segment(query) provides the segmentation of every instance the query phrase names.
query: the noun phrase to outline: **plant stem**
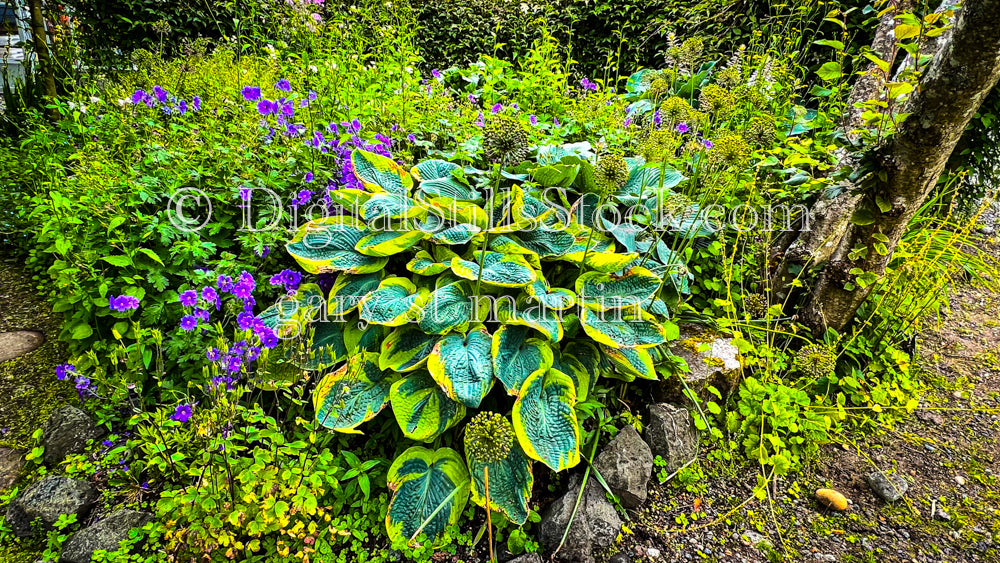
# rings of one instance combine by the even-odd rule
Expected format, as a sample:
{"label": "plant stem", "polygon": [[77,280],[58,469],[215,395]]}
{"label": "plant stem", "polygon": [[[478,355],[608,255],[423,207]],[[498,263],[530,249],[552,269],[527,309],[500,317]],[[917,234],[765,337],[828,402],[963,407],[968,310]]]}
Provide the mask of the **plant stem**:
{"label": "plant stem", "polygon": [[581,275],[586,264],[586,260],[588,256],[593,237],[594,232],[596,229],[596,222],[598,219],[598,214],[606,198],[602,195],[599,199],[597,207],[596,207],[594,216],[595,225],[591,227],[588,237],[583,258],[580,265],[580,271]]}
{"label": "plant stem", "polygon": [[485,496],[486,500],[485,504],[487,519],[488,545],[490,562],[495,563],[495,558],[493,550],[493,539],[491,521],[491,516],[489,492],[489,482],[488,471],[489,465],[484,465]]}

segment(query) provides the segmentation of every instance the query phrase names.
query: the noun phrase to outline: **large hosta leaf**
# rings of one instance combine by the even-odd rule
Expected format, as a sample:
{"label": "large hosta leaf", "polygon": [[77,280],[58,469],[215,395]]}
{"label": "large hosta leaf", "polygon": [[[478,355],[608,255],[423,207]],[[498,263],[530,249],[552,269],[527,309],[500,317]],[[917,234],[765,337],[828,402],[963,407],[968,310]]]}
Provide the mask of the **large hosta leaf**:
{"label": "large hosta leaf", "polygon": [[652,358],[646,349],[636,348],[617,348],[605,347],[604,351],[607,357],[615,367],[623,380],[630,381],[637,377],[644,379],[656,380],[657,378]]}
{"label": "large hosta leaf", "polygon": [[341,271],[354,274],[370,273],[382,270],[387,262],[387,258],[364,255],[356,250],[356,246],[368,232],[365,226],[348,217],[336,216],[309,222],[301,228],[286,246],[288,252],[306,272],[313,274]]}
{"label": "large hosta leaf", "polygon": [[299,287],[293,296],[284,296],[276,303],[259,314],[260,320],[281,338],[293,338],[305,335],[308,325],[316,314],[323,308],[325,302],[322,291],[317,284],[304,284]]}
{"label": "large hosta leaf", "polygon": [[419,322],[419,328],[430,334],[443,334],[453,329],[462,330],[467,327],[473,316],[472,304],[466,291],[464,283],[453,283],[438,288],[431,294],[431,298],[424,307]]}
{"label": "large hosta leaf", "polygon": [[503,384],[509,394],[515,396],[519,394],[523,384],[530,374],[540,369],[548,369],[553,363],[553,353],[547,341],[535,338],[528,338],[530,332],[527,327],[514,325],[502,325],[493,336],[492,346],[491,350],[495,375]]}
{"label": "large hosta leaf", "polygon": [[540,257],[545,258],[560,256],[569,251],[575,242],[573,235],[564,230],[545,227],[540,227],[532,230],[519,232],[517,236],[521,245],[537,253]]}
{"label": "large hosta leaf", "polygon": [[638,257],[637,253],[620,254],[614,252],[614,243],[596,232],[591,237],[589,228],[576,226],[572,229],[576,231],[574,244],[564,253],[557,258],[577,264],[584,264],[587,268],[605,273],[618,271],[629,265]]}
{"label": "large hosta leaf", "polygon": [[665,342],[667,338],[667,332],[664,326],[658,323],[652,315],[644,311],[635,312],[627,310],[616,310],[601,312],[596,312],[584,307],[581,311],[580,321],[587,335],[595,341],[613,348],[640,348],[651,347]]}
{"label": "large hosta leaf", "polygon": [[347,358],[347,351],[344,339],[344,322],[330,319],[324,320],[318,319],[310,325],[314,332],[310,344],[297,360],[298,367],[309,371],[320,370],[330,367]]}
{"label": "large hosta leaf", "polygon": [[422,306],[429,298],[430,293],[426,290],[418,290],[410,280],[400,277],[393,276],[381,281],[378,288],[364,297],[359,304],[359,313],[362,320],[376,324],[388,326],[399,326],[418,318],[422,310]]}
{"label": "large hosta leaf", "polygon": [[450,269],[450,260],[446,263],[438,262],[434,260],[430,253],[424,250],[419,250],[407,264],[406,267],[408,270],[417,274],[428,276],[434,276]]}
{"label": "large hosta leaf", "polygon": [[409,219],[414,221],[426,217],[427,209],[411,198],[401,195],[385,193],[378,193],[359,206],[358,214],[366,221],[370,227],[383,230],[394,220]]}
{"label": "large hosta leaf", "polygon": [[496,313],[501,323],[529,327],[536,329],[552,342],[559,342],[564,336],[564,326],[560,313],[537,303],[528,303],[521,298],[516,302],[508,298],[496,300]]}
{"label": "large hosta leaf", "polygon": [[388,404],[390,388],[398,376],[392,372],[378,368],[378,353],[365,353],[354,356],[339,369],[325,376],[317,385],[313,393],[313,403],[318,421],[325,427],[336,431],[348,433],[361,433],[355,428],[375,416]]}
{"label": "large hosta leaf", "polygon": [[403,231],[394,231],[390,230],[374,231],[369,230],[358,242],[356,246],[357,251],[367,256],[386,257],[395,255],[408,249],[425,237],[425,233],[419,230]]}
{"label": "large hosta leaf", "polygon": [[385,326],[362,321],[356,316],[352,315],[344,324],[344,342],[349,355],[355,354],[359,352],[379,352],[382,343],[387,334],[389,329]]}
{"label": "large hosta leaf", "polygon": [[411,175],[419,181],[425,181],[452,177],[454,173],[462,169],[460,165],[440,159],[429,159],[419,163],[411,169]]}
{"label": "large hosta leaf", "polygon": [[435,242],[442,244],[453,245],[465,244],[471,241],[481,230],[479,227],[469,224],[460,224],[439,231],[432,234],[430,238]]}
{"label": "large hosta leaf", "polygon": [[536,302],[549,309],[560,311],[567,310],[575,305],[577,298],[576,294],[569,290],[564,288],[550,288],[544,280],[539,280],[526,287],[527,292]]}
{"label": "large hosta leaf", "polygon": [[387,475],[387,484],[393,495],[387,512],[386,525],[389,538],[394,541],[403,538],[411,541],[423,534],[438,541],[448,526],[457,524],[468,500],[470,487],[470,476],[459,454],[450,448],[442,448],[435,451],[418,446],[409,448],[394,461]]}
{"label": "large hosta leaf", "polygon": [[329,316],[344,315],[354,310],[360,302],[362,298],[377,289],[382,277],[381,273],[375,273],[356,275],[340,273],[330,292],[327,305],[327,312]]}
{"label": "large hosta leaf", "polygon": [[506,458],[496,462],[488,463],[475,459],[466,452],[466,458],[472,479],[471,492],[473,501],[480,506],[486,507],[486,476],[488,468],[489,486],[489,497],[491,510],[501,512],[511,521],[518,525],[524,524],[529,514],[529,503],[533,482],[531,461],[522,450],[517,439],[513,441],[510,450]]}
{"label": "large hosta leaf", "polygon": [[483,263],[481,278],[482,283],[503,287],[521,287],[534,282],[537,278],[537,274],[523,257],[516,255],[507,255],[497,252],[487,251],[484,258],[481,251],[475,251],[471,260],[465,260],[459,257],[452,258],[451,269],[457,275],[463,278],[474,281],[480,279],[480,269],[479,262],[481,258]]}
{"label": "large hosta leaf", "polygon": [[406,437],[417,441],[430,442],[457,423],[465,416],[466,406],[451,399],[447,395],[426,371],[418,371],[393,384],[390,393],[391,406],[398,424]]}
{"label": "large hosta leaf", "polygon": [[638,310],[643,303],[653,296],[659,287],[661,282],[659,278],[647,269],[639,267],[633,267],[626,271],[621,276],[598,272],[587,272],[577,278],[576,285],[576,292],[585,307],[598,311],[607,311],[611,309],[630,308]]}
{"label": "large hosta leaf", "polygon": [[527,378],[513,407],[513,424],[519,443],[529,457],[542,462],[557,472],[577,465],[580,460],[579,446],[580,442],[579,428],[574,407],[577,399],[576,384],[569,376],[555,369],[538,369]]}
{"label": "large hosta leaf", "polygon": [[565,354],[554,354],[552,368],[561,372],[569,376],[573,381],[576,389],[578,402],[586,401],[589,394],[591,383],[596,376],[600,372],[588,370],[578,359],[571,355]]}
{"label": "large hosta leaf", "polygon": [[440,337],[427,334],[414,325],[407,325],[395,329],[382,343],[379,365],[383,369],[391,369],[398,372],[406,372],[414,370],[424,365]]}
{"label": "large hosta leaf", "polygon": [[352,152],[351,159],[355,175],[370,192],[387,192],[393,194],[407,196],[413,187],[413,179],[408,172],[390,158],[360,149],[356,149]]}
{"label": "large hosta leaf", "polygon": [[465,336],[458,334],[450,334],[443,337],[435,346],[427,364],[428,369],[436,382],[445,390],[449,397],[471,408],[478,408],[482,400],[489,392],[493,384],[493,366],[491,360],[491,349],[492,339],[485,328],[471,329]]}

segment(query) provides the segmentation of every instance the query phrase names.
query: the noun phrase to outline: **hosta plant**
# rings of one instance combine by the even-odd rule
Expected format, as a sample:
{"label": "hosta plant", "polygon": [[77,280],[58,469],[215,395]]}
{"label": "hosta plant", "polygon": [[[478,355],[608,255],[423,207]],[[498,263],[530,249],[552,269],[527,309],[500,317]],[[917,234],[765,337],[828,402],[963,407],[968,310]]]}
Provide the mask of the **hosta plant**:
{"label": "hosta plant", "polygon": [[[691,275],[669,243],[676,238],[708,235],[695,208],[669,214],[660,212],[684,178],[678,171],[638,159],[595,155],[590,144],[534,147],[527,162],[509,121],[503,125],[504,143],[494,143],[486,171],[435,159],[406,170],[389,157],[356,149],[350,158],[361,187],[331,191],[331,215],[302,226],[286,248],[305,271],[320,276],[321,284],[304,284],[261,316],[283,339],[281,362],[322,375],[312,394],[317,420],[331,430],[351,433],[388,408],[404,436],[415,443],[393,462],[387,481],[394,493],[385,524],[392,539],[439,538],[449,524],[456,523],[468,499],[521,525],[528,518],[535,461],[557,472],[580,463],[581,430],[575,406],[586,398],[600,375],[626,381],[659,378],[656,366],[670,356],[666,343],[678,335],[669,310],[686,294]],[[465,455],[442,445],[464,443],[442,437],[453,428],[464,431]],[[615,168],[611,174],[601,168],[608,160]]]}

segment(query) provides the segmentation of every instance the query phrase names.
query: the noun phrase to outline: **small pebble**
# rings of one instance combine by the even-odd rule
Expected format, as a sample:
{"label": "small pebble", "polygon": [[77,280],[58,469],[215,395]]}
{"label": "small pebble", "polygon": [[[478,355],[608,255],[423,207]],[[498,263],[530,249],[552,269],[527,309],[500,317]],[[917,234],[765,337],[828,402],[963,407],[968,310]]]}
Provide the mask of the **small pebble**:
{"label": "small pebble", "polygon": [[955,477],[955,481],[959,486],[965,485],[965,479],[961,476],[957,476]]}
{"label": "small pebble", "polygon": [[942,521],[949,521],[950,519],[950,515],[946,512],[944,510],[938,509],[935,514],[935,518]]}
{"label": "small pebble", "polygon": [[647,555],[652,558],[657,558],[660,556],[660,552],[661,551],[656,548],[648,548],[647,551]]}
{"label": "small pebble", "polygon": [[933,446],[929,444],[924,444],[924,449],[929,452],[933,452],[937,449]]}

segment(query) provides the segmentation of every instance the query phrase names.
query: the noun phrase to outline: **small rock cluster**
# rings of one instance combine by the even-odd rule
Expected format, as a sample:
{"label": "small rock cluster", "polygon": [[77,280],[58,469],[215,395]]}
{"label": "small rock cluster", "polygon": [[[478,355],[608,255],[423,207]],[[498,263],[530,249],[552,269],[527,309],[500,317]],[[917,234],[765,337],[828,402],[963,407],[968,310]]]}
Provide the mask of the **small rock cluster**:
{"label": "small rock cluster", "polygon": [[[684,386],[675,378],[671,378],[655,392],[664,401],[649,406],[643,437],[631,426],[625,426],[596,456],[593,466],[623,507],[636,510],[646,501],[648,484],[653,472],[654,459],[658,456],[665,462],[664,468],[669,474],[677,471],[698,455],[699,437],[691,412],[683,405],[691,403],[683,393]],[[621,531],[622,521],[599,481],[591,475],[586,484],[581,498],[581,481],[577,475],[572,478],[567,492],[551,504],[543,515],[540,525],[539,541],[544,550],[556,561],[570,563],[594,563],[594,552],[612,547]],[[701,338],[689,332],[681,335],[680,345],[673,352],[684,358],[691,370],[684,375],[685,385],[703,400],[718,400],[706,387],[713,386],[725,396],[732,390],[740,363],[737,350],[727,338]],[[529,563],[535,559],[520,558],[515,563]],[[573,517],[578,497],[581,502]]]}
{"label": "small rock cluster", "polygon": [[[153,519],[151,514],[126,509],[118,510],[102,518],[91,514],[102,495],[90,482],[51,474],[23,489],[9,504],[6,521],[17,537],[30,537],[51,529],[62,515],[76,515],[77,522],[85,523],[93,516],[91,523],[71,536],[64,545],[60,559],[60,563],[86,563],[91,561],[94,552],[98,550],[115,551],[133,528],[142,527]],[[54,410],[43,427],[44,462],[51,467],[57,467],[69,455],[84,452],[89,441],[100,438],[103,433],[83,410],[70,406],[65,406]],[[21,453],[0,447],[0,489],[6,488],[16,482],[23,463]]]}

